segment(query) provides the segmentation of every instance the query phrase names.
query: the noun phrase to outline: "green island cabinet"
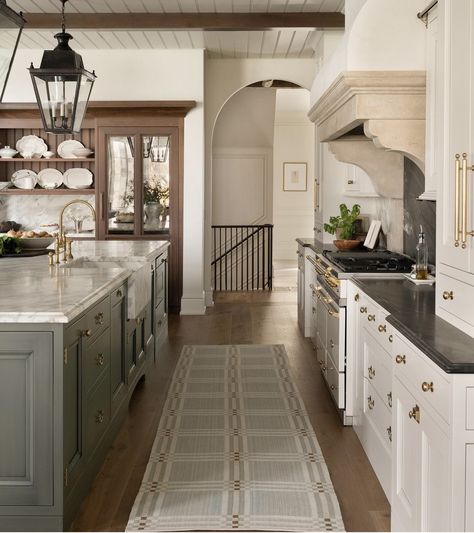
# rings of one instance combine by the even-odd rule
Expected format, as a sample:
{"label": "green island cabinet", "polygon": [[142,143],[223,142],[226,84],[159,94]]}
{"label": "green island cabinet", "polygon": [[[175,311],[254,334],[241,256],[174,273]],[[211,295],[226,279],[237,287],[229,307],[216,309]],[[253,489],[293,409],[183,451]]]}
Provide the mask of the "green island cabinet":
{"label": "green island cabinet", "polygon": [[127,320],[127,283],[120,285],[68,324],[40,323],[0,323],[0,531],[63,531],[69,528],[101,465],[126,415],[129,401],[136,385],[146,374],[148,366],[156,363],[157,352],[167,335],[167,256],[166,251],[151,263],[152,290],[148,304],[137,319]]}

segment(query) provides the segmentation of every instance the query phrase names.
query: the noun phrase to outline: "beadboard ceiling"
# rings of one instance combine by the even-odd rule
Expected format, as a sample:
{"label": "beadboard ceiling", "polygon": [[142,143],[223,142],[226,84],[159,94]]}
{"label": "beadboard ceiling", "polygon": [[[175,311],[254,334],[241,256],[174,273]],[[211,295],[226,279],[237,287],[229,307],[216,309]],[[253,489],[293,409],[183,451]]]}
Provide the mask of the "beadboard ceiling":
{"label": "beadboard ceiling", "polygon": [[[317,30],[286,28],[258,31],[212,31],[190,30],[168,31],[146,30],[90,30],[81,28],[72,30],[75,46],[80,49],[206,49],[208,58],[240,58],[244,57],[297,58],[313,57],[322,32]],[[277,13],[342,12],[344,7],[344,0],[68,0],[65,13],[93,13]],[[60,0],[7,0],[8,5],[17,11],[28,13],[55,13],[60,11]],[[51,48],[54,41],[52,37],[55,31],[25,28],[20,44],[20,48]]]}

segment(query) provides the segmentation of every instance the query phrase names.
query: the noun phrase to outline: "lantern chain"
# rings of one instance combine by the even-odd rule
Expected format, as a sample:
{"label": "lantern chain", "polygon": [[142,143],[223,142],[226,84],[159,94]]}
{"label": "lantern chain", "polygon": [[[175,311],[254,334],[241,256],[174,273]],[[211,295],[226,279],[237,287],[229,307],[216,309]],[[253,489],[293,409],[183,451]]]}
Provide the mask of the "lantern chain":
{"label": "lantern chain", "polygon": [[68,0],[61,0],[62,6],[61,11],[62,21],[61,25],[62,29],[62,31],[64,34],[66,29],[65,10],[65,5]]}

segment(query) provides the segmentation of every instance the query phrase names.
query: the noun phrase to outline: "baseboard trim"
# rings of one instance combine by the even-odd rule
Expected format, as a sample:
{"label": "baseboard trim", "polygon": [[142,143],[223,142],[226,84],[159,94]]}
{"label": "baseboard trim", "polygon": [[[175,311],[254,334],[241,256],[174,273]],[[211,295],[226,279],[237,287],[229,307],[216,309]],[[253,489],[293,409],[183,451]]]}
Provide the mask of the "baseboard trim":
{"label": "baseboard trim", "polygon": [[181,310],[180,315],[204,315],[206,309],[204,293],[202,298],[182,298],[181,303]]}

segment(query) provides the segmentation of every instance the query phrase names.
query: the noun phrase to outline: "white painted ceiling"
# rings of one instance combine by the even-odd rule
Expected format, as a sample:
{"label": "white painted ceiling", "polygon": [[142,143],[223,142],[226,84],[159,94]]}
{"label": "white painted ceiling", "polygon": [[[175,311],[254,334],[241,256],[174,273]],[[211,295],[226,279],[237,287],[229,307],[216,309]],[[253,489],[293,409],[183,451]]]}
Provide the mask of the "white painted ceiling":
{"label": "white painted ceiling", "polygon": [[[72,30],[75,47],[81,49],[205,49],[209,58],[273,57],[278,58],[313,57],[322,32],[317,30],[297,29],[286,29],[263,31],[204,31],[106,30],[85,30]],[[93,13],[142,13],[147,12],[170,13],[194,13],[309,12],[338,12],[343,11],[345,0],[69,0],[66,6],[66,22],[68,12]],[[7,0],[7,4],[17,11],[41,13],[49,13],[60,12],[60,0]],[[52,48],[54,40],[52,37],[55,32],[47,30],[27,30],[23,32],[20,48]]]}

